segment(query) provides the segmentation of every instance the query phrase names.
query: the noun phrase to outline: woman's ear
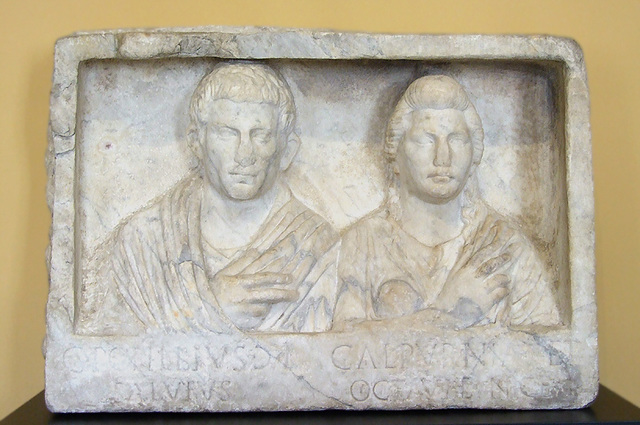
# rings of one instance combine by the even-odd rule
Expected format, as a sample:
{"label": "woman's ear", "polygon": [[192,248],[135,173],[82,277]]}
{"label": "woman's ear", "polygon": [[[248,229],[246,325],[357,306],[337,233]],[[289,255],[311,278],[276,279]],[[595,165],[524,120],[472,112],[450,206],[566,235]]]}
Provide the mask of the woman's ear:
{"label": "woman's ear", "polygon": [[292,132],[286,141],[280,160],[280,170],[284,171],[289,168],[301,144],[300,139],[296,133]]}

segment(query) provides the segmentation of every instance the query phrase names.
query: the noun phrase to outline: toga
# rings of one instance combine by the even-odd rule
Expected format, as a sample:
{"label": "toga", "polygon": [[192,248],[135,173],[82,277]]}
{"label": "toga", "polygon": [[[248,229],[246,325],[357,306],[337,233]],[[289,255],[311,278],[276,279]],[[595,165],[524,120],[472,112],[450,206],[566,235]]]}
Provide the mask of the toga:
{"label": "toga", "polygon": [[292,284],[300,294],[297,302],[274,304],[256,331],[279,332],[309,332],[326,330],[330,327],[335,301],[335,259],[331,255],[339,237],[327,222],[296,199],[287,188],[279,208],[273,208],[252,242],[247,246],[238,249],[220,250],[203,241],[200,228],[200,211],[204,181],[201,176],[189,176],[149,206],[122,222],[96,251],[96,256],[89,260],[81,287],[76,322],[76,332],[93,335],[134,335],[153,329],[168,332],[206,331],[227,332],[235,327],[222,311],[211,289],[218,273],[231,275],[270,272],[290,274],[293,278]]}
{"label": "toga", "polygon": [[[479,200],[470,210],[470,216],[465,218],[465,227],[458,237],[433,247],[424,245],[402,229],[385,208],[377,210],[357,223],[344,234],[338,265],[338,299],[333,323],[352,323],[409,315],[431,308],[452,274],[471,259],[497,237],[496,232],[504,232],[499,248],[516,247],[518,255],[511,257],[505,267],[508,278],[508,294],[475,324],[486,324],[500,322],[513,327],[525,327],[533,325],[552,326],[561,324],[561,320],[550,282],[531,242],[514,226]],[[402,297],[387,289],[403,287]],[[396,311],[399,305],[404,311]]]}

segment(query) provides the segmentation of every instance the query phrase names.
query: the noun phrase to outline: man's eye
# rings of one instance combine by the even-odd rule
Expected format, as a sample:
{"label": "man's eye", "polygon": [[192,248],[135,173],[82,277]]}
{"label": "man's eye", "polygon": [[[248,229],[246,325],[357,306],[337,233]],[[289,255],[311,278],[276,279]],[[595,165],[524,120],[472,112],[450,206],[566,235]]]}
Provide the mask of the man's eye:
{"label": "man's eye", "polygon": [[459,134],[452,134],[448,139],[450,143],[464,144],[468,142],[469,140],[468,138],[463,135]]}
{"label": "man's eye", "polygon": [[214,133],[217,137],[228,138],[236,137],[237,133],[234,129],[227,127],[214,127],[213,130]]}
{"label": "man's eye", "polygon": [[259,130],[253,130],[251,134],[252,140],[259,143],[263,144],[267,144],[270,141],[271,137],[271,133],[267,131]]}

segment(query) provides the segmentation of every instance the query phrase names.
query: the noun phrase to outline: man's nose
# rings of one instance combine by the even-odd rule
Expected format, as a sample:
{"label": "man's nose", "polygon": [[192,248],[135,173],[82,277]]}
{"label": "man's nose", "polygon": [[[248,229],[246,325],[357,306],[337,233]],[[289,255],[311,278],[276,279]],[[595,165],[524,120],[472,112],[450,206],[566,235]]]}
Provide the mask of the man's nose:
{"label": "man's nose", "polygon": [[242,166],[249,166],[254,164],[256,160],[255,156],[254,147],[249,134],[244,132],[239,135],[239,139],[235,157],[235,161]]}
{"label": "man's nose", "polygon": [[434,161],[434,165],[440,167],[449,167],[451,164],[451,153],[449,144],[446,138],[440,137],[436,141]]}

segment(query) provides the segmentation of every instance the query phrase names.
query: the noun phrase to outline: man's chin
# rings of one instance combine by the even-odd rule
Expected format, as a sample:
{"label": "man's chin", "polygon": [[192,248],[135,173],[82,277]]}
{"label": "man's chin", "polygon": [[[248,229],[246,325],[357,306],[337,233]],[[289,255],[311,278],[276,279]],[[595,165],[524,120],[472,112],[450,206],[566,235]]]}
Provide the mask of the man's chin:
{"label": "man's chin", "polygon": [[257,198],[259,196],[260,188],[253,184],[241,183],[236,183],[226,188],[227,195],[230,199],[238,201],[245,201]]}
{"label": "man's chin", "polygon": [[257,197],[257,191],[253,190],[242,191],[240,190],[234,190],[227,193],[232,200],[240,201],[244,201],[251,200]]}

